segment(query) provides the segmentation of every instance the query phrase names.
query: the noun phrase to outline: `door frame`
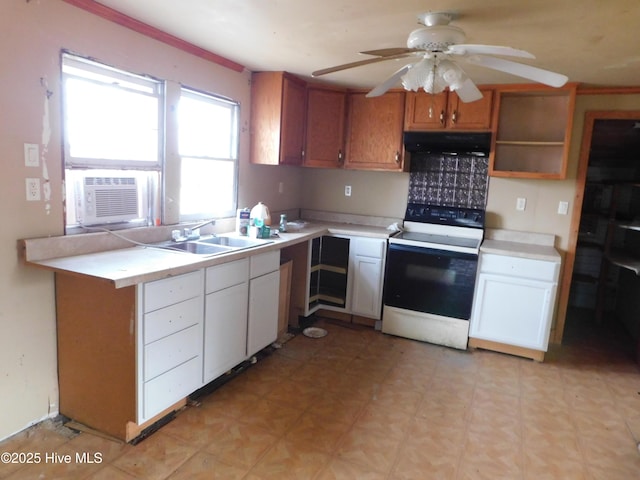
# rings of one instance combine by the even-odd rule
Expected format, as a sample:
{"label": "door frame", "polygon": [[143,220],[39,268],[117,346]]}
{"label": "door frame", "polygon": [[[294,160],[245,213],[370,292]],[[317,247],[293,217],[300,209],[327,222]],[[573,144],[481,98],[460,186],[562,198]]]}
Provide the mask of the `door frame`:
{"label": "door frame", "polygon": [[565,263],[563,271],[557,317],[557,322],[553,337],[553,342],[558,344],[562,343],[567,314],[577,246],[586,182],[594,124],[596,120],[623,119],[621,120],[636,119],[640,120],[640,110],[623,111],[619,110],[607,110],[603,111],[585,111],[585,117],[576,178],[576,185],[570,229],[568,250],[565,256]]}

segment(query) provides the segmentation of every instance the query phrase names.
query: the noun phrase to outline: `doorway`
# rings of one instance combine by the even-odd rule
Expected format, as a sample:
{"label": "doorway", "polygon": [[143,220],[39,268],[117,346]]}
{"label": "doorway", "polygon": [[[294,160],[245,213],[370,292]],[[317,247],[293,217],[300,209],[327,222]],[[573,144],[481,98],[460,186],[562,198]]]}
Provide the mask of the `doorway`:
{"label": "doorway", "polygon": [[585,126],[577,176],[577,199],[574,214],[575,250],[567,315],[564,332],[567,339],[584,329],[599,328],[606,334],[621,333],[629,336],[629,344],[634,346],[640,352],[640,258],[640,111],[606,111],[602,112],[587,112],[585,116]]}

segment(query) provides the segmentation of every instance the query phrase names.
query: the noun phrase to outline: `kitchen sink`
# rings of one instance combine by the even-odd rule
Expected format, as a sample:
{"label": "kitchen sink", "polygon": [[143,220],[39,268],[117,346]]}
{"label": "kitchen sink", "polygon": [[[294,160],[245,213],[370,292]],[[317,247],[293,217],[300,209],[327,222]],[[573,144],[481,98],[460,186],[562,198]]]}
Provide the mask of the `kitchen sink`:
{"label": "kitchen sink", "polygon": [[204,255],[212,255],[226,253],[236,250],[231,247],[204,243],[200,243],[195,241],[185,241],[183,242],[171,242],[159,244],[157,246],[165,249],[182,251],[195,254]]}
{"label": "kitchen sink", "polygon": [[226,246],[234,248],[249,248],[268,244],[273,242],[272,240],[260,239],[245,238],[226,236],[215,236],[211,237],[199,238],[196,242],[209,245],[217,245]]}
{"label": "kitchen sink", "polygon": [[164,242],[153,245],[168,250],[180,251],[199,255],[208,256],[216,255],[254,247],[272,243],[273,241],[269,240],[242,238],[226,236],[214,236],[210,237],[204,237],[193,240]]}

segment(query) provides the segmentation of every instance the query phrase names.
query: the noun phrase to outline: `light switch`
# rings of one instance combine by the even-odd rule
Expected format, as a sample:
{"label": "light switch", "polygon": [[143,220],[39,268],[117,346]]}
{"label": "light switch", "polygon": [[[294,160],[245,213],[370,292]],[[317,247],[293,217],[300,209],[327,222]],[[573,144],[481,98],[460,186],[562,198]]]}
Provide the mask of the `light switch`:
{"label": "light switch", "polygon": [[38,144],[34,144],[24,143],[24,165],[28,167],[39,167],[39,148]]}
{"label": "light switch", "polygon": [[569,203],[565,201],[560,201],[558,207],[558,209],[557,213],[561,215],[567,215]]}
{"label": "light switch", "polygon": [[518,198],[517,199],[516,206],[516,210],[520,211],[524,211],[526,207],[526,198],[520,197]]}
{"label": "light switch", "polygon": [[346,185],[345,188],[345,196],[351,196],[351,187],[350,185]]}

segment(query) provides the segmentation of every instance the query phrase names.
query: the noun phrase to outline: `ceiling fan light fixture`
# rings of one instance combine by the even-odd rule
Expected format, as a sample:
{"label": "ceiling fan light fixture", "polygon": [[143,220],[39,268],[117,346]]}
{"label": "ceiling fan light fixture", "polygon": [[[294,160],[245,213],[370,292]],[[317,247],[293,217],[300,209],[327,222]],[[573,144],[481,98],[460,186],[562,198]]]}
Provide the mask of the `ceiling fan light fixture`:
{"label": "ceiling fan light fixture", "polygon": [[442,92],[448,87],[453,89],[452,85],[459,85],[463,80],[463,73],[459,67],[449,60],[441,60],[435,57],[425,58],[417,63],[405,74],[401,78],[403,87],[407,90],[417,91],[421,88],[426,92],[432,94],[437,94]]}

